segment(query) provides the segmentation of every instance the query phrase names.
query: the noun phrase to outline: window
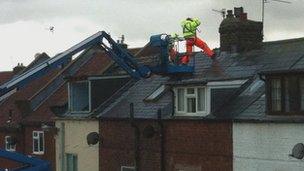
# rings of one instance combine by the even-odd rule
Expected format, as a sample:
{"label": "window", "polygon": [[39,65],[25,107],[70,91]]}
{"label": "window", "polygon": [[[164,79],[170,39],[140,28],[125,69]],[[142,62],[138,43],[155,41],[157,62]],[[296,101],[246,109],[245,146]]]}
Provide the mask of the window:
{"label": "window", "polygon": [[135,167],[126,166],[122,166],[121,169],[121,171],[135,171]]}
{"label": "window", "polygon": [[5,149],[8,151],[15,151],[16,149],[16,141],[14,137],[9,136],[5,136]]}
{"label": "window", "polygon": [[270,114],[304,114],[304,77],[303,77],[299,75],[286,75],[282,76],[271,76],[267,78],[268,90],[267,96],[268,102],[268,110]]}
{"label": "window", "polygon": [[184,87],[180,88],[176,88],[175,91],[175,108],[176,114],[187,115],[187,114],[194,115],[198,115],[205,114],[207,113],[206,106],[206,88],[204,87]]}
{"label": "window", "polygon": [[90,82],[86,81],[83,81],[79,82],[71,82],[69,85],[69,97],[70,95],[69,102],[69,107],[71,112],[89,112],[90,110]]}
{"label": "window", "polygon": [[44,154],[44,132],[42,131],[33,131],[33,153],[36,154]]}
{"label": "window", "polygon": [[281,80],[279,79],[272,79],[271,82],[271,92],[272,106],[272,110],[275,111],[280,111],[281,109],[281,89],[282,91],[281,84]]}
{"label": "window", "polygon": [[65,170],[70,171],[77,171],[78,169],[78,159],[77,155],[73,154],[66,154],[66,157],[67,169]]}

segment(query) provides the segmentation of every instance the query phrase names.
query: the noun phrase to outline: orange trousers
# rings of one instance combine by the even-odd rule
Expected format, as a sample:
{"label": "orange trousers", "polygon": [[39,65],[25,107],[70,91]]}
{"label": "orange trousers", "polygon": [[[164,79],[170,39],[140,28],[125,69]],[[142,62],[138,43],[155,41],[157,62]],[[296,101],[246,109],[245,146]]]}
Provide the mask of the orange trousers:
{"label": "orange trousers", "polygon": [[179,61],[183,64],[188,64],[190,60],[190,55],[191,57],[193,47],[194,45],[202,49],[207,56],[211,58],[214,54],[214,53],[208,46],[204,41],[197,37],[193,37],[195,38],[187,38],[186,41],[186,55],[182,57],[181,56],[181,61]]}

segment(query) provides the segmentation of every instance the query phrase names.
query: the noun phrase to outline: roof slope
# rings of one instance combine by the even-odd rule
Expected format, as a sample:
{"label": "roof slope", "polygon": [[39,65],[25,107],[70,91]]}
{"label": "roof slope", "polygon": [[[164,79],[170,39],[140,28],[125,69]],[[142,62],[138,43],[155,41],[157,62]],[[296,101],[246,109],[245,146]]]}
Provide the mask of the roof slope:
{"label": "roof slope", "polygon": [[[80,56],[74,60],[79,60],[83,56],[89,60],[85,61],[81,60],[76,69],[74,74],[70,71],[74,69],[71,65],[63,72],[56,76],[61,78],[61,75],[79,77],[91,75],[99,75],[107,68],[112,64],[111,61],[100,48],[93,48]],[[58,89],[53,92],[49,92],[45,98],[32,113],[31,112],[25,121],[29,123],[30,122],[52,122],[55,116],[55,115],[50,108],[54,106],[62,106],[67,104],[68,100],[67,80],[65,80]],[[65,74],[69,73],[69,75]]]}
{"label": "roof slope", "polygon": [[193,75],[180,77],[168,77],[154,76],[148,79],[139,81],[127,91],[123,93],[121,97],[117,98],[114,103],[98,115],[103,118],[123,118],[128,117],[128,111],[126,114],[126,109],[129,109],[129,103],[134,103],[134,108],[135,116],[139,118],[155,118],[158,107],[164,110],[164,115],[169,116],[172,114],[172,93],[168,91],[158,100],[154,102],[145,102],[144,99],[162,84],[200,84],[216,80],[233,80],[243,78],[250,78],[253,82],[247,85],[236,92],[234,100],[228,102],[222,110],[217,109],[216,112],[206,117],[212,119],[225,119],[238,118],[242,118],[265,117],[265,97],[264,82],[260,80],[257,75],[260,71],[270,71],[296,69],[304,69],[304,38],[271,42],[265,42],[261,49],[237,54],[233,54],[221,53],[214,62],[202,53],[197,53],[190,64],[195,66],[195,72]]}
{"label": "roof slope", "polygon": [[47,73],[47,74],[40,78],[33,81],[25,86],[22,90],[18,91],[0,103],[0,124],[1,126],[5,126],[6,121],[8,121],[9,117],[9,113],[11,109],[12,112],[12,124],[15,124],[20,123],[23,118],[22,111],[20,111],[16,104],[16,101],[23,100],[28,100],[35,92],[41,88],[51,79],[60,71],[60,69],[56,69]]}
{"label": "roof slope", "polygon": [[12,71],[2,71],[4,72],[0,72],[0,85],[12,78],[14,74],[13,73]]}

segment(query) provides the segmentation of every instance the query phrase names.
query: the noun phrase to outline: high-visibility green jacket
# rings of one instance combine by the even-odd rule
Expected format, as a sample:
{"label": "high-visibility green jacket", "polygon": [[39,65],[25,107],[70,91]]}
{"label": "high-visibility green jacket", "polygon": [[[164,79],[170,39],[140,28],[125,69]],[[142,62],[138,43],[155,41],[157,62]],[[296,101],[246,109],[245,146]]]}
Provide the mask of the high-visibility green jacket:
{"label": "high-visibility green jacket", "polygon": [[196,35],[196,31],[197,27],[202,23],[196,18],[194,18],[194,20],[193,18],[191,22],[191,20],[186,20],[182,21],[181,25],[183,29],[183,34],[184,38],[186,38],[195,37]]}

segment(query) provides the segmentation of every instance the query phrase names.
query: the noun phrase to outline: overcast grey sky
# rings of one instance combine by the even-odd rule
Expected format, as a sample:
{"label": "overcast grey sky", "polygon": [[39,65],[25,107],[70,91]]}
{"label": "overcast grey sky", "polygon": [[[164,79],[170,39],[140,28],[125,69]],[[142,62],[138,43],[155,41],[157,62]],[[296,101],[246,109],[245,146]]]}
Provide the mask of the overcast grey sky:
{"label": "overcast grey sky", "polygon": [[[219,46],[219,39],[218,28],[222,18],[219,14],[212,11],[212,9],[220,9],[222,8],[231,9],[235,6],[243,6],[248,14],[249,18],[255,20],[261,20],[261,0],[222,0],[218,1],[212,0],[64,0],[0,0],[0,71],[9,70],[18,63],[28,64],[34,59],[34,55],[39,52],[45,52],[52,56],[68,48],[100,30],[104,30],[110,33],[115,39],[123,33],[126,38],[126,43],[133,47],[143,46],[149,39],[150,35],[161,33],[181,33],[180,21],[188,16],[201,18],[202,23],[200,28],[203,32],[199,34],[213,48]],[[266,4],[265,25],[265,40],[267,41],[299,37],[304,37],[304,0],[290,0],[293,4],[284,4],[268,0],[271,2]],[[55,31],[52,33],[47,29],[51,26],[55,26]]]}

